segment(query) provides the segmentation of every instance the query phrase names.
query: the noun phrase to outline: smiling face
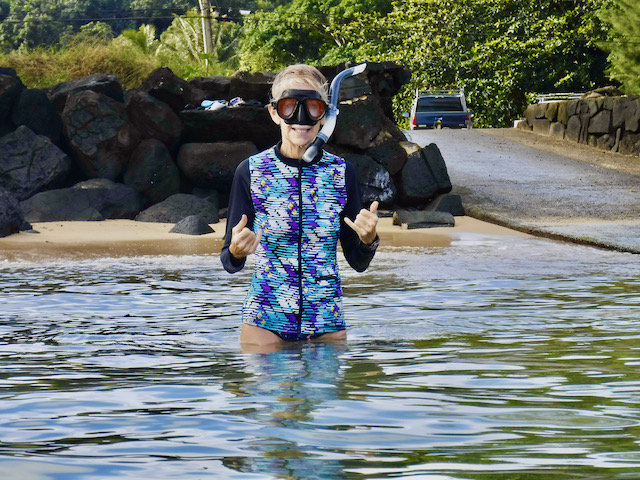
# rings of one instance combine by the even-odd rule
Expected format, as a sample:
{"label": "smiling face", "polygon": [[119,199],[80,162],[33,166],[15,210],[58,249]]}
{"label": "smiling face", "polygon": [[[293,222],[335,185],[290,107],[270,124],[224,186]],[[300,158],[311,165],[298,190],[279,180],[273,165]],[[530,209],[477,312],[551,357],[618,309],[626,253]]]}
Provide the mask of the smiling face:
{"label": "smiling face", "polygon": [[[317,92],[323,100],[327,102],[326,81],[320,72],[313,67],[302,65],[294,65],[283,70],[275,79],[272,90],[273,100],[280,99],[285,91],[296,90],[304,90]],[[314,140],[324,123],[324,118],[314,125],[305,125],[288,123],[280,117],[273,106],[269,105],[269,110],[272,120],[280,127],[282,140],[281,153],[290,158],[301,159],[306,149]]]}
{"label": "smiling face", "polygon": [[280,127],[282,140],[281,149],[282,154],[290,158],[297,159],[301,159],[306,149],[314,140],[324,123],[324,118],[314,125],[289,124],[279,116],[273,106],[269,104],[269,110],[272,120]]}

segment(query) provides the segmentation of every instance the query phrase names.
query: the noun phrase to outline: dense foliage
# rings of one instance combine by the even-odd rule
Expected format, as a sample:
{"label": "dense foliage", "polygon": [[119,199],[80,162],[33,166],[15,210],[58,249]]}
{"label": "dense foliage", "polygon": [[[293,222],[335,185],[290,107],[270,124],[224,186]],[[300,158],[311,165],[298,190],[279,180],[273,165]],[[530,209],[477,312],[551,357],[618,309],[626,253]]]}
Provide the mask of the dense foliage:
{"label": "dense foliage", "polygon": [[[347,61],[391,61],[411,67],[413,81],[396,97],[396,117],[402,120],[402,111],[408,111],[416,90],[451,88],[464,88],[476,113],[478,126],[509,126],[522,112],[535,93],[562,91],[584,91],[607,84],[606,71],[629,91],[638,90],[639,7],[636,0],[427,0],[245,0],[209,1],[214,6],[232,7],[213,26],[214,51],[204,57],[199,0],[0,0],[0,53],[0,65],[16,66],[29,54],[64,58],[65,53],[82,54],[77,46],[84,41],[103,51],[103,65],[86,59],[91,68],[115,68],[112,61],[120,55],[127,65],[128,81],[134,82],[153,66],[166,65],[183,77],[229,72],[236,68],[257,71],[275,71],[293,62],[329,65]],[[42,87],[46,74],[38,76],[34,68],[30,80]],[[258,10],[247,16],[234,15],[241,7]],[[72,69],[74,76],[87,72],[81,66]],[[57,72],[46,79],[63,78],[65,72]],[[609,70],[605,48],[610,47]],[[142,68],[134,68],[138,60]]]}
{"label": "dense foliage", "polygon": [[418,0],[395,0],[389,9],[387,4],[363,0],[352,0],[350,15],[331,15],[334,11],[347,3],[338,1],[313,2],[294,0],[290,5],[254,19],[244,45],[251,48],[242,54],[242,66],[254,68],[279,67],[294,60],[315,63],[327,63],[346,60],[359,61],[393,61],[411,67],[413,81],[397,100],[397,113],[408,110],[416,89],[464,88],[472,100],[479,126],[506,126],[519,116],[534,93],[573,90],[584,91],[605,83],[606,53],[599,47],[599,41],[606,37],[606,30],[597,14],[606,0]]}
{"label": "dense foliage", "polygon": [[250,16],[245,23],[245,31],[240,54],[240,67],[254,70],[276,70],[295,62],[330,65],[350,59],[352,52],[342,52],[351,41],[348,37],[351,33],[347,26],[373,12],[383,14],[391,11],[391,0],[294,0],[287,4],[282,5],[272,11],[258,12]]}
{"label": "dense foliage", "polygon": [[614,0],[614,4],[609,8],[603,11],[602,17],[604,21],[611,25],[611,39],[604,46],[610,53],[608,59],[610,63],[608,70],[609,76],[622,84],[623,91],[630,94],[640,94],[640,3],[636,0]]}

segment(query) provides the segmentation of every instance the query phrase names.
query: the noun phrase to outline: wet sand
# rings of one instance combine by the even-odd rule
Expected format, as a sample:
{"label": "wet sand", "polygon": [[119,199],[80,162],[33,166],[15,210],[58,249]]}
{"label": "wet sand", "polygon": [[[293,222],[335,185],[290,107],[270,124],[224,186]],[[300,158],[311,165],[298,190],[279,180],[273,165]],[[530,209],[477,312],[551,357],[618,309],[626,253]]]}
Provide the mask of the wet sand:
{"label": "wet sand", "polygon": [[[100,222],[49,222],[33,224],[33,229],[39,233],[22,232],[0,239],[0,261],[28,260],[35,261],[54,259],[75,259],[109,257],[126,257],[148,255],[195,255],[216,254],[220,252],[225,229],[225,221],[211,225],[215,233],[197,236],[169,233],[174,224],[139,222],[131,220],[108,220]],[[382,247],[432,247],[448,246],[453,241],[469,235],[493,235],[526,236],[522,233],[469,217],[455,217],[455,227],[441,227],[408,230],[404,227],[392,225],[392,218],[380,218],[378,230]]]}

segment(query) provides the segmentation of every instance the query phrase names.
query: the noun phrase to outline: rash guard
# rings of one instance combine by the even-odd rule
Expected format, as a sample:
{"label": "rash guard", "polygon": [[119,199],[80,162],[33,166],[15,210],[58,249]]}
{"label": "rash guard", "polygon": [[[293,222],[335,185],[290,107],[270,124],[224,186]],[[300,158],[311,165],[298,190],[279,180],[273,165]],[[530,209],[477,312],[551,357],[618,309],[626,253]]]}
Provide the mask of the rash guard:
{"label": "rash guard", "polygon": [[297,336],[301,338],[346,329],[342,307],[342,290],[336,255],[338,239],[348,264],[357,271],[365,271],[376,251],[362,243],[355,232],[343,222],[346,215],[353,220],[362,207],[359,185],[354,167],[341,158],[323,151],[312,163],[284,157],[276,146],[242,161],[236,170],[230,196],[225,240],[221,255],[222,265],[231,274],[244,268],[245,259],[236,259],[229,252],[232,229],[245,213],[248,218],[247,227],[256,232],[262,229],[262,237],[255,254],[256,259],[250,288],[242,310],[243,322],[267,329],[290,338]]}

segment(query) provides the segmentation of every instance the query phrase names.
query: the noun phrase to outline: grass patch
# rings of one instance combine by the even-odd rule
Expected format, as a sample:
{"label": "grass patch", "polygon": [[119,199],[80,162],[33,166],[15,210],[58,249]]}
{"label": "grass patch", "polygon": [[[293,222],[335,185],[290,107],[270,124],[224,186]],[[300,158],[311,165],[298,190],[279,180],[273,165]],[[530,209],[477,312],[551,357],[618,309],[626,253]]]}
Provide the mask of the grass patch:
{"label": "grass patch", "polygon": [[193,63],[184,58],[165,56],[161,58],[141,51],[130,44],[115,39],[107,43],[84,41],[58,49],[50,48],[38,48],[27,52],[15,51],[4,54],[0,53],[0,66],[14,68],[22,81],[28,88],[48,88],[57,84],[93,74],[103,73],[115,75],[126,89],[139,87],[153,71],[163,66],[167,66],[179,77],[189,80],[196,76],[206,76],[232,73],[232,69],[223,64],[214,64],[206,67],[203,62]]}

